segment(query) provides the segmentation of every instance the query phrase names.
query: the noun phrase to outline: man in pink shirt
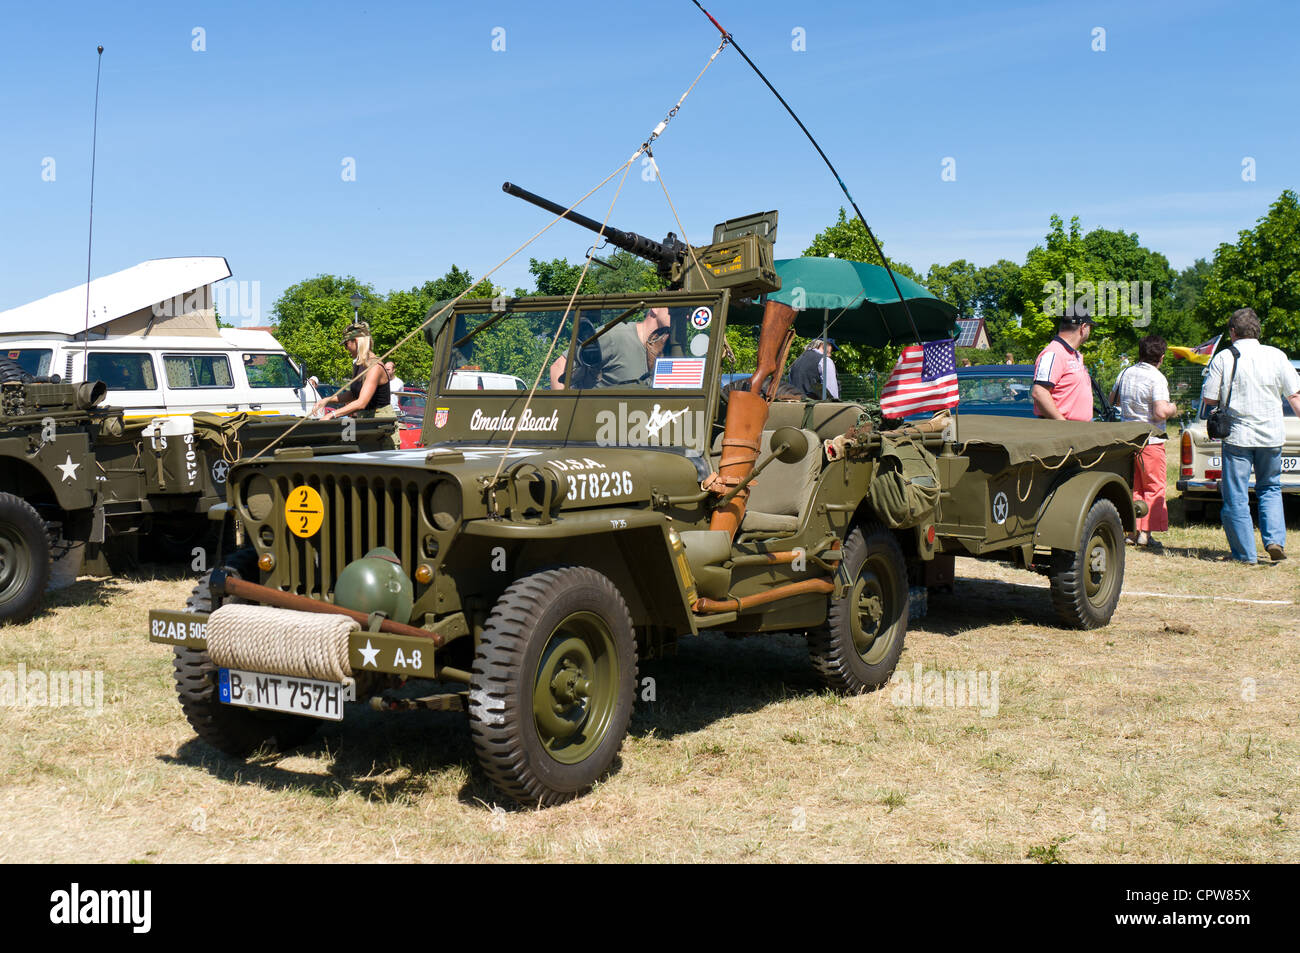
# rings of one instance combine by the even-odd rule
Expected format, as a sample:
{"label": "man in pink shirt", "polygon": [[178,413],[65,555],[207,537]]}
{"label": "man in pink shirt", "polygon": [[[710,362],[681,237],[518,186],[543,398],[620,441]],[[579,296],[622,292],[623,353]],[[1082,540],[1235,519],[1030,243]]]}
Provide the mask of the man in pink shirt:
{"label": "man in pink shirt", "polygon": [[1072,304],[1058,320],[1058,333],[1039,354],[1035,366],[1032,391],[1035,415],[1051,419],[1089,421],[1093,419],[1093,397],[1091,380],[1078,348],[1088,339],[1094,320],[1089,314],[1076,311]]}

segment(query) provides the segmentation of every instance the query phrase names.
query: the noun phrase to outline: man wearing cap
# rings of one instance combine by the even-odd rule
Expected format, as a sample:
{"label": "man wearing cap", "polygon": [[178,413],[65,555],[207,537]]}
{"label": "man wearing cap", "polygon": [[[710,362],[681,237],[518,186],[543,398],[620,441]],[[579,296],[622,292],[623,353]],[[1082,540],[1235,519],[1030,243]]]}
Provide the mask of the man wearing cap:
{"label": "man wearing cap", "polygon": [[1058,320],[1058,333],[1039,354],[1036,361],[1031,392],[1036,416],[1060,420],[1090,421],[1093,417],[1093,398],[1091,380],[1079,350],[1089,336],[1094,320],[1091,315],[1072,304]]}
{"label": "man wearing cap", "polygon": [[791,386],[803,392],[806,397],[818,400],[827,398],[839,400],[839,391],[835,365],[830,355],[836,346],[833,338],[813,340],[804,352],[791,366],[788,378]]}

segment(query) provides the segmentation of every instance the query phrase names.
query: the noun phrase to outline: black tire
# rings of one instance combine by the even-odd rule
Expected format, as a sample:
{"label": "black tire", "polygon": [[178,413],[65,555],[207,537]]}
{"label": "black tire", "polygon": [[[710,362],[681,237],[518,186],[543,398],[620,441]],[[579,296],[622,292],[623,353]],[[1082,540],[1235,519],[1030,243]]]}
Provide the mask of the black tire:
{"label": "black tire", "polygon": [[[205,652],[177,645],[174,649],[174,676],[178,695],[185,717],[201,739],[223,753],[242,759],[260,748],[283,751],[296,747],[310,738],[319,725],[318,720],[303,716],[257,711],[221,703],[217,696],[216,667]],[[241,549],[226,559],[225,569],[247,579],[257,579],[256,554],[252,549]],[[210,573],[202,577],[187,600],[185,611],[199,613],[212,612],[212,598],[209,586]]]}
{"label": "black tire", "polygon": [[30,618],[40,607],[50,575],[50,544],[46,525],[37,512],[26,500],[8,493],[0,493],[0,623],[18,623]]}
{"label": "black tire", "polygon": [[830,598],[826,625],[807,633],[810,659],[826,687],[841,694],[856,694],[881,688],[893,673],[904,646],[908,622],[909,606],[906,563],[896,535],[878,523],[855,525],[846,539],[836,583],[849,582],[850,588],[844,599]]}
{"label": "black tire", "polygon": [[1054,550],[1049,575],[1053,605],[1060,619],[1069,626],[1084,629],[1098,628],[1108,624],[1121,595],[1125,558],[1124,531],[1118,511],[1110,500],[1096,499],[1088,512],[1075,551]]}
{"label": "black tire", "polygon": [[23,383],[31,381],[33,377],[22,368],[16,361],[0,356],[0,384],[7,383]]}
{"label": "black tire", "polygon": [[485,774],[499,791],[522,804],[543,806],[561,803],[585,792],[611,768],[625,737],[632,710],[636,687],[637,651],[630,615],[620,592],[607,577],[585,566],[543,570],[515,581],[501,596],[490,614],[476,649],[469,699],[469,716],[474,745]]}

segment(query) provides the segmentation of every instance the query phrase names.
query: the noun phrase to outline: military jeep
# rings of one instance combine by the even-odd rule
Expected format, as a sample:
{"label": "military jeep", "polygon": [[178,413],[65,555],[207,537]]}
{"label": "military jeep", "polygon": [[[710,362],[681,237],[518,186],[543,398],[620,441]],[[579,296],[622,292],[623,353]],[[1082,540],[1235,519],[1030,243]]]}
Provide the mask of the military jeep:
{"label": "military jeep", "polygon": [[[216,551],[224,521],[227,471],[232,460],[278,441],[283,445],[340,445],[338,426],[319,421],[302,424],[288,434],[300,418],[273,416],[174,415],[160,418],[124,418],[121,409],[101,406],[106,392],[103,382],[70,383],[30,375],[14,362],[0,357],[0,624],[23,622],[40,609],[55,564],[75,576],[77,567],[102,574],[132,565],[142,548],[155,560],[191,563],[196,548]],[[379,447],[392,431],[392,421],[359,420],[350,439],[353,449]]]}
{"label": "military jeep", "polygon": [[[151,611],[150,640],[173,645],[176,683],[183,711],[200,738],[232,756],[298,744],[323,720],[340,720],[351,698],[381,710],[424,708],[466,711],[481,768],[499,791],[525,804],[553,804],[582,793],[609,770],[625,736],[634,702],[638,661],[671,652],[679,639],[704,631],[806,633],[812,663],[829,689],[850,694],[880,687],[891,677],[905,642],[910,585],[941,584],[955,554],[1004,559],[1050,574],[1058,610],[1071,625],[1104,625],[1118,598],[1123,574],[1123,534],[1135,517],[1127,480],[1137,429],[1059,430],[1038,444],[1009,428],[1010,448],[966,420],[957,429],[880,433],[858,404],[770,401],[792,335],[793,310],[758,296],[778,289],[768,234],[751,220],[746,228],[720,228],[713,246],[665,256],[672,291],[605,296],[553,297],[462,301],[438,314],[426,331],[434,361],[421,449],[366,454],[295,450],[238,462],[230,472],[229,504],[246,544],[197,587],[185,611]],[[762,323],[750,387],[722,392],[728,315],[740,301],[737,319]],[[520,377],[536,392],[452,388],[467,370]],[[929,335],[947,336],[953,310],[931,299]]]}

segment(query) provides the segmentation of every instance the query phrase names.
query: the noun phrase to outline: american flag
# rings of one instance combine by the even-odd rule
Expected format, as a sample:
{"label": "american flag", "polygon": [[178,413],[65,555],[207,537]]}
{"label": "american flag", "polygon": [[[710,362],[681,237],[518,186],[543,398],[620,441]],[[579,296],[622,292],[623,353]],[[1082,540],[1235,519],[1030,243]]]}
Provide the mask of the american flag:
{"label": "american flag", "polygon": [[655,364],[653,386],[659,388],[702,388],[706,362],[706,358],[658,358]]}
{"label": "american flag", "polygon": [[891,418],[901,418],[915,413],[936,411],[957,405],[959,396],[955,364],[955,353],[953,338],[905,347],[882,392],[880,402],[882,415]]}

